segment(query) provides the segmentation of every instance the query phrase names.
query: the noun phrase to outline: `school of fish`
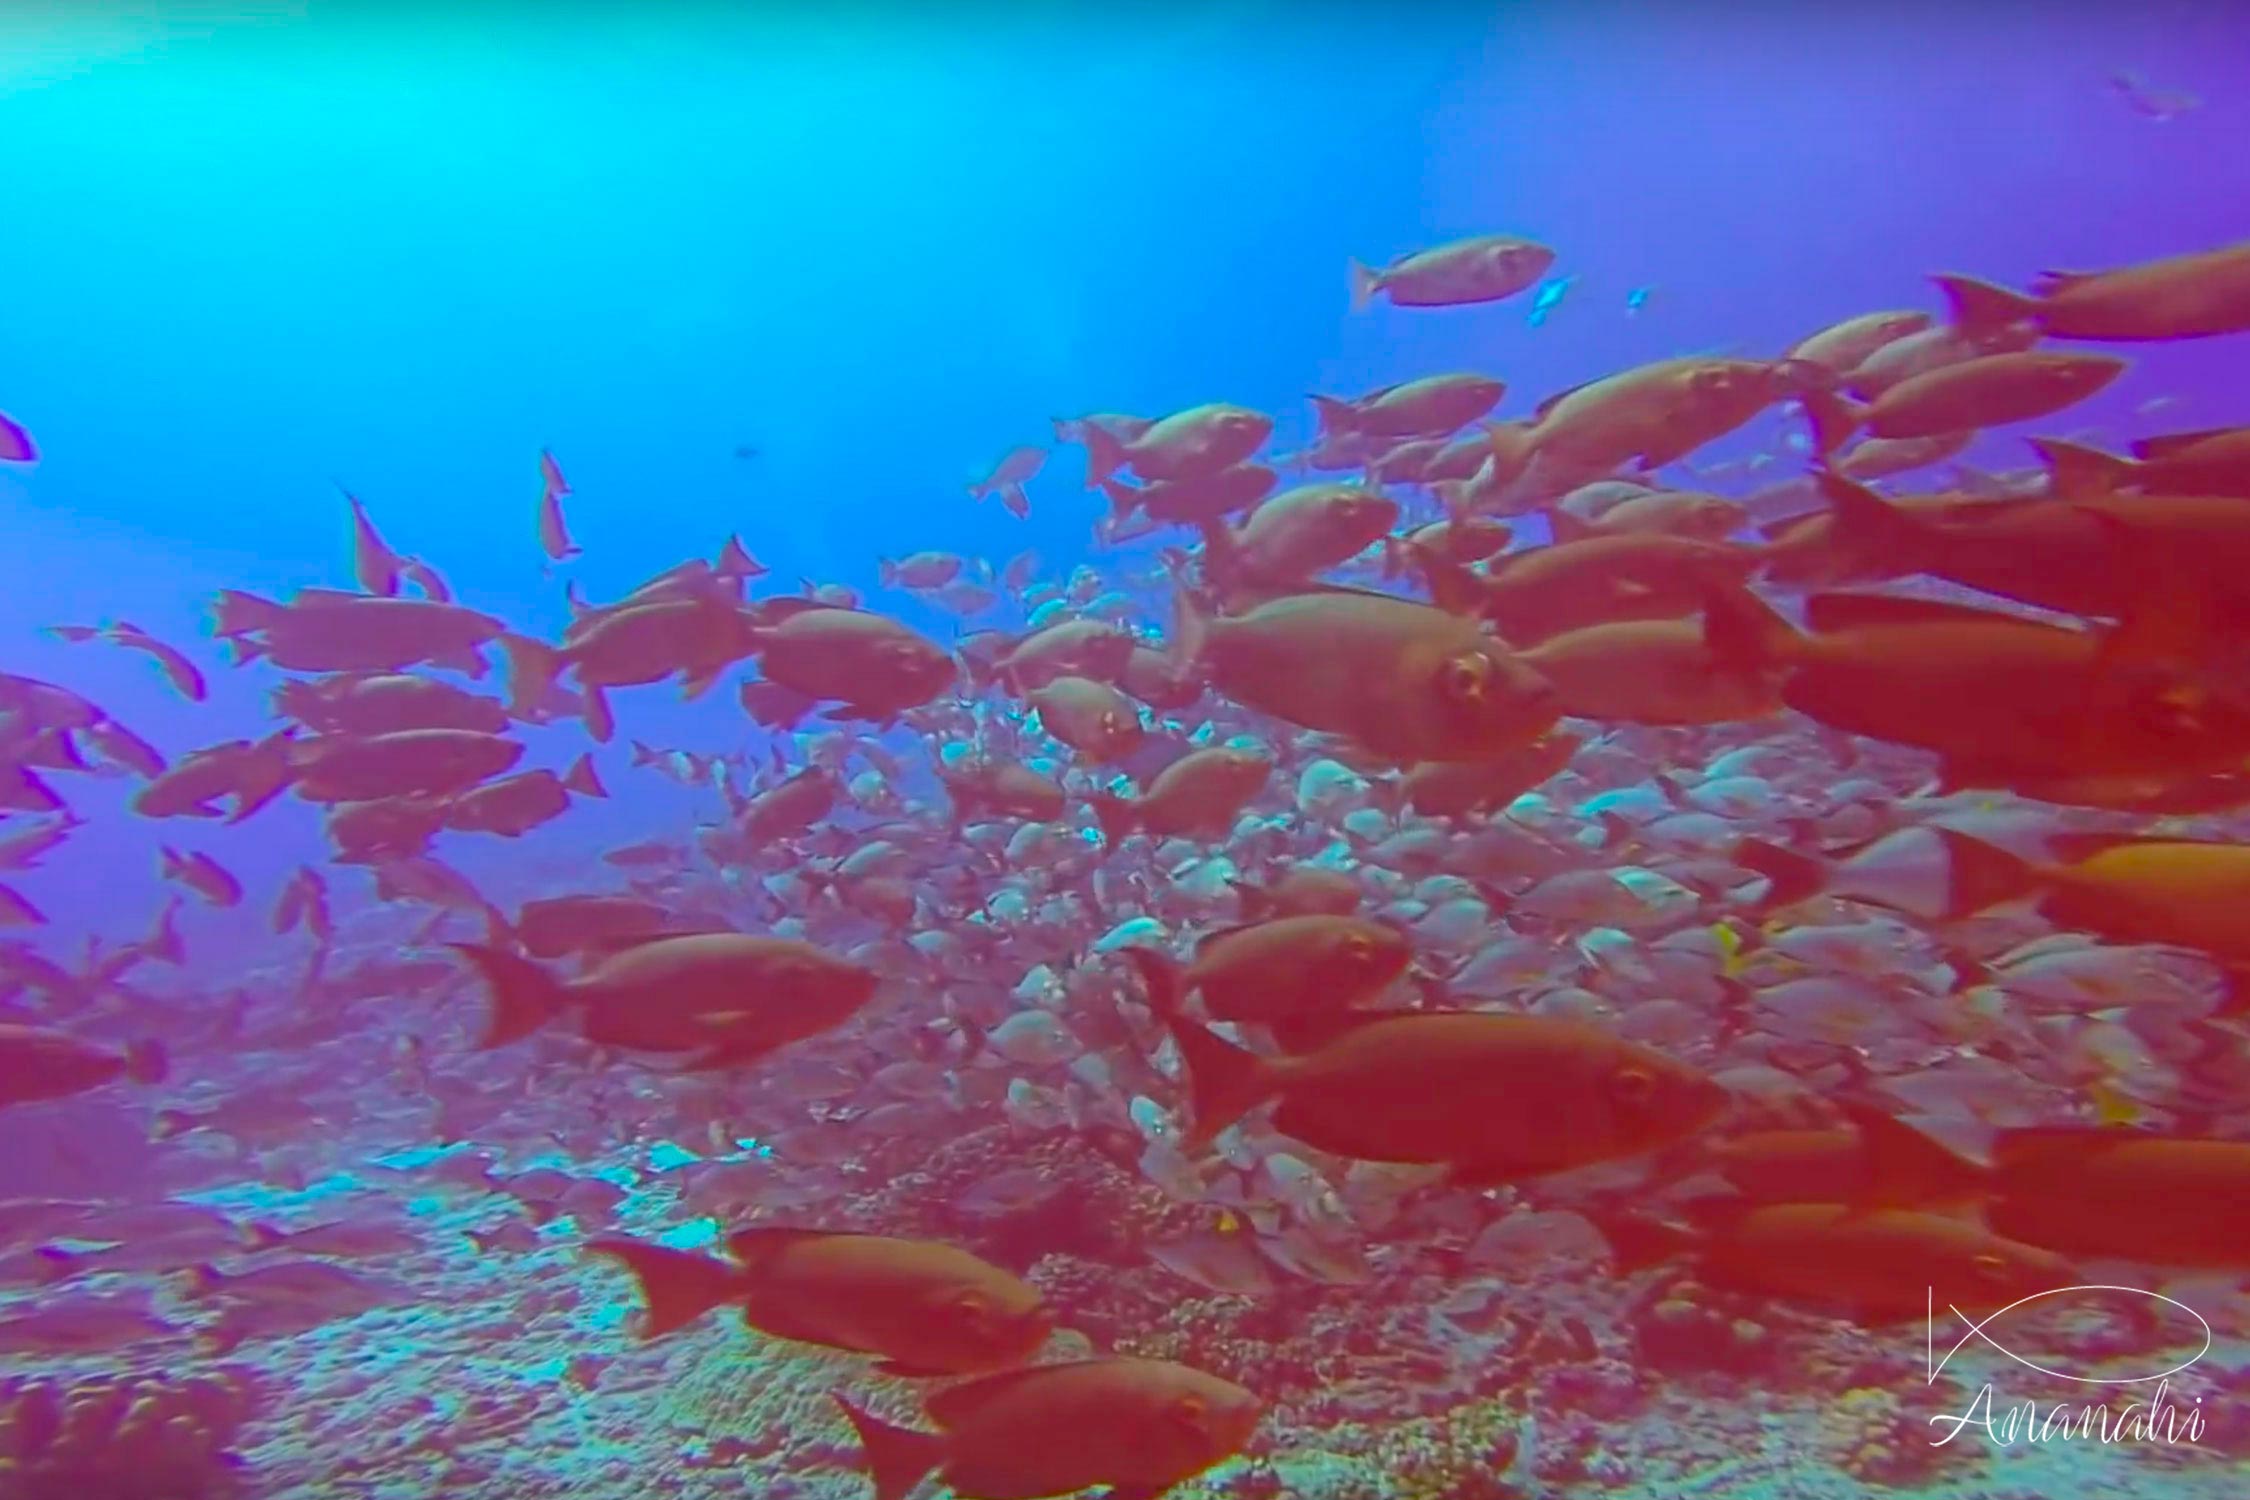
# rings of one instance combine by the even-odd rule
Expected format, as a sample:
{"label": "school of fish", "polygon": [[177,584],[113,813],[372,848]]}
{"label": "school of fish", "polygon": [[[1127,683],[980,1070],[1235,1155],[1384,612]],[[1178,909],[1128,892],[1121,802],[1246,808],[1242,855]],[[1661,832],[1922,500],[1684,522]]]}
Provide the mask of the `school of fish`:
{"label": "school of fish", "polygon": [[[568,590],[573,621],[547,640],[452,595],[434,562],[392,550],[362,498],[343,495],[353,586],[215,597],[208,643],[159,639],[124,619],[54,624],[62,642],[141,654],[188,701],[218,672],[264,674],[271,714],[257,734],[159,746],[65,683],[0,672],[0,1124],[85,1094],[145,1113],[151,1154],[230,1142],[219,1174],[286,1179],[308,1141],[353,1132],[371,1098],[409,1101],[426,1127],[386,1149],[466,1147],[416,1170],[510,1198],[538,1223],[570,1216],[656,1340],[727,1308],[759,1335],[867,1357],[867,1372],[932,1382],[914,1425],[838,1390],[877,1500],[936,1475],[963,1497],[1158,1496],[1254,1445],[1267,1394],[1187,1364],[1051,1343],[1074,1310],[966,1245],[847,1226],[817,1192],[773,1192],[760,1161],[908,1165],[942,1139],[990,1126],[1124,1166],[1200,1227],[1150,1249],[1184,1283],[1220,1292],[1371,1279],[1376,1249],[1412,1245],[1419,1201],[1582,1216],[1619,1270],[1685,1265],[1707,1284],[1868,1324],[1998,1309],[2121,1261],[2139,1278],[2250,1269],[2250,841],[2250,427],[2150,434],[2115,453],[2040,428],[2119,378],[2125,344],[2250,335],[2250,242],[2010,287],[1939,274],[1940,311],[1853,309],[1770,355],[1674,356],[1555,393],[1510,419],[1499,375],[1444,371],[1367,392],[1313,395],[1310,444],[1275,454],[1274,415],[1231,403],[1053,420],[1054,444],[1016,446],[967,492],[1016,514],[1082,507],[1101,562],[1065,571],[930,552],[881,558],[876,594],[781,577],[731,536],[606,602]],[[212,1315],[191,1331],[207,1356],[416,1295],[370,1262],[414,1244],[412,1221],[371,1211],[284,1227],[164,1197],[0,1201],[0,1350],[116,1350],[185,1330],[73,1284],[101,1272],[165,1276]],[[80,786],[125,779],[131,817],[162,823],[159,867],[108,894],[142,926],[79,951],[46,939],[40,861],[83,828]],[[708,816],[507,889],[483,889],[446,859],[464,840],[527,839],[644,776],[696,788]],[[1495,234],[1348,267],[1358,316],[1416,318],[1533,293],[1569,251]],[[580,1161],[680,1141],[681,1216],[719,1219],[719,1240],[689,1249],[615,1227],[619,1186],[590,1170],[494,1169],[552,1127],[555,1095],[579,1103],[562,1147]],[[151,996],[189,958],[187,908],[256,902],[290,965],[210,994]],[[1803,472],[1751,493],[1718,493],[1697,452],[1777,410],[1801,419]],[[284,797],[321,808],[330,856],[256,892],[228,864]],[[561,461],[540,452],[525,545],[559,573],[580,555]],[[664,749],[633,738],[636,698],[709,696],[711,745]],[[1946,465],[1994,428],[2029,440],[2036,465],[2001,475]],[[527,768],[522,725],[567,726],[581,752]],[[964,622],[939,640],[885,611],[905,595]],[[31,435],[0,418],[0,462],[35,464]],[[1083,452],[1083,491],[1049,472],[1062,448]]]}

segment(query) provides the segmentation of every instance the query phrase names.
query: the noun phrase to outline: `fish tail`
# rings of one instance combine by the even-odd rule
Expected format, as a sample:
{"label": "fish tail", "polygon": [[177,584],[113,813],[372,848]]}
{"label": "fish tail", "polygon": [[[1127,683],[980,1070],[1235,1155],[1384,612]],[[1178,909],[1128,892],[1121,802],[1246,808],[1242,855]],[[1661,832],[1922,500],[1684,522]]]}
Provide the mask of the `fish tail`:
{"label": "fish tail", "polygon": [[[888,559],[879,559],[878,564],[878,578],[879,586],[888,589],[897,587],[898,573],[895,563]],[[971,485],[971,494],[975,495],[975,487]]]}
{"label": "fish tail", "polygon": [[1754,911],[1760,915],[1807,900],[1824,890],[1828,881],[1827,867],[1819,860],[1762,840],[1745,839],[1738,842],[1728,856],[1730,862],[1765,877],[1769,884],[1768,892],[1755,904]]}
{"label": "fish tail", "polygon": [[498,641],[506,667],[506,683],[510,712],[519,715],[531,712],[546,698],[564,664],[561,653],[542,642],[510,632],[499,635]]}
{"label": "fish tail", "polygon": [[1947,301],[1949,323],[1973,337],[2000,332],[2017,323],[2038,320],[2042,314],[2039,300],[1977,278],[1947,273],[1930,277]]}
{"label": "fish tail", "polygon": [[1949,828],[1937,826],[1930,830],[1946,846],[1948,883],[1945,917],[1949,921],[2023,896],[2041,884],[2040,873],[2031,864],[1998,847]]}
{"label": "fish tail", "polygon": [[1133,965],[1142,984],[1144,1001],[1161,1017],[1171,1017],[1180,1014],[1185,979],[1177,961],[1159,949],[1145,944],[1136,944],[1120,948],[1120,953]]}
{"label": "fish tail", "polygon": [[2058,501],[2075,502],[2100,499],[2136,483],[2141,466],[2137,461],[2064,439],[2032,437],[2026,440],[2048,472],[2047,493]]}
{"label": "fish tail", "polygon": [[1689,1230],[1638,1215],[1596,1213],[1588,1217],[1608,1245],[1617,1273],[1628,1274],[1671,1259],[1694,1247],[1697,1239]]}
{"label": "fish tail", "polygon": [[1179,1015],[1166,1013],[1162,1017],[1181,1052],[1188,1076],[1193,1125],[1182,1145],[1187,1151],[1199,1150],[1273,1092],[1276,1080],[1275,1065]]}
{"label": "fish tail", "polygon": [[563,785],[570,791],[585,796],[606,799],[608,795],[587,752],[582,754],[574,761],[563,779]]}
{"label": "fish tail", "polygon": [[1087,488],[1099,488],[1118,469],[1124,465],[1127,456],[1124,445],[1106,429],[1089,424],[1083,429],[1082,440],[1087,452]]}
{"label": "fish tail", "polygon": [[568,997],[564,988],[546,969],[528,959],[495,946],[457,943],[447,945],[474,963],[491,992],[492,1014],[480,1047],[487,1049],[507,1044],[533,1032],[563,1008]]}
{"label": "fish tail", "polygon": [[1110,516],[1115,522],[1122,522],[1131,516],[1141,504],[1143,498],[1139,489],[1124,484],[1113,478],[1104,477],[1097,485],[1109,502]]}
{"label": "fish tail", "polygon": [[1223,598],[1227,589],[1242,581],[1243,570],[1241,553],[1233,530],[1223,521],[1204,519],[1195,523],[1204,540],[1203,569],[1205,577],[1220,590]]}
{"label": "fish tail", "polygon": [[582,687],[583,720],[591,737],[598,743],[607,744],[614,738],[617,726],[605,689],[597,685],[589,684]]}
{"label": "fish tail", "polygon": [[1349,261],[1349,278],[1351,302],[1351,310],[1355,313],[1364,312],[1371,304],[1375,296],[1381,289],[1383,280],[1380,272],[1355,259]]}
{"label": "fish tail", "polygon": [[1234,891],[1240,904],[1240,915],[1245,922],[1259,921],[1274,910],[1274,900],[1264,888],[1242,880],[1230,878],[1227,883]]}
{"label": "fish tail", "polygon": [[870,1414],[839,1392],[830,1393],[842,1409],[861,1440],[869,1475],[874,1484],[874,1500],[903,1500],[921,1480],[944,1462],[945,1444],[942,1437],[892,1424]]}
{"label": "fish tail", "polygon": [[1182,677],[1195,678],[1200,676],[1203,655],[1209,638],[1210,620],[1201,603],[1190,589],[1179,587],[1174,592],[1173,623],[1167,647],[1174,672]]}
{"label": "fish tail", "polygon": [[1869,488],[1824,467],[1816,472],[1817,485],[1830,508],[1838,548],[1854,555],[1880,559],[1906,573],[1920,571],[1919,562],[1931,552],[1928,529]]}
{"label": "fish tail", "polygon": [[1705,599],[1703,609],[1703,641],[1717,668],[1726,673],[1751,673],[1788,660],[1798,638],[1794,628],[1755,593],[1740,587],[1712,591]]}
{"label": "fish tail", "polygon": [[275,602],[240,590],[221,589],[213,606],[213,633],[222,637],[238,636],[271,628],[286,614],[286,607]]}
{"label": "fish tail", "polygon": [[169,1074],[169,1056],[162,1043],[153,1039],[144,1039],[126,1044],[124,1050],[126,1075],[135,1082],[145,1085],[154,1085],[163,1082]]}
{"label": "fish tail", "polygon": [[198,1122],[196,1117],[184,1111],[173,1109],[156,1111],[149,1133],[152,1142],[163,1142],[192,1131],[197,1127]]}
{"label": "fish tail", "polygon": [[1347,434],[1357,431],[1360,423],[1360,416],[1357,408],[1348,400],[1311,394],[1308,399],[1314,407],[1316,415],[1316,437]]}
{"label": "fish tail", "polygon": [[586,1250],[616,1260],[634,1276],[644,1303],[642,1338],[652,1340],[679,1329],[743,1294],[742,1273],[727,1261],[622,1237],[589,1240]]}
{"label": "fish tail", "polygon": [[1847,1099],[1837,1105],[1860,1137],[1866,1184],[1858,1206],[1869,1208],[1904,1207],[1952,1195],[1981,1182],[1990,1172],[1877,1106]]}
{"label": "fish tail", "polygon": [[1866,420],[1867,407],[1836,391],[1807,390],[1797,399],[1807,423],[1814,453],[1823,460],[1840,448]]}
{"label": "fish tail", "polygon": [[1407,571],[1405,545],[1397,535],[1387,534],[1381,541],[1380,576],[1387,581],[1397,579]]}
{"label": "fish tail", "polygon": [[1133,800],[1104,793],[1093,793],[1089,799],[1090,807],[1103,836],[1105,845],[1113,849],[1136,829],[1139,820],[1137,808]]}
{"label": "fish tail", "polygon": [[1449,613],[1467,615],[1479,614],[1487,598],[1487,584],[1466,567],[1429,549],[1409,543],[1407,549],[1429,589],[1432,603]]}

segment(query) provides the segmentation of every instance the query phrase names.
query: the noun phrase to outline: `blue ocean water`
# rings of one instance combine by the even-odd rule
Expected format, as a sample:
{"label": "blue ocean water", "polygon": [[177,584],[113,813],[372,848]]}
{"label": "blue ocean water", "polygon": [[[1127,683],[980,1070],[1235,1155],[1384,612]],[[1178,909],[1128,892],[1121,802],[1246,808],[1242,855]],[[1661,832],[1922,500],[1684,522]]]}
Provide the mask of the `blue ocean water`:
{"label": "blue ocean water", "polygon": [[[1626,367],[1691,352],[1768,360],[1814,329],[1873,308],[1939,309],[1932,271],[2023,285],[2042,269],[2116,266],[2250,238],[2250,11],[2218,2],[2107,6],[1276,5],[1042,6],[94,4],[0,13],[0,140],[7,144],[0,408],[38,441],[37,465],[0,465],[0,668],[78,691],[169,756],[273,731],[271,667],[233,667],[209,631],[213,595],[353,587],[348,489],[397,552],[429,561],[462,602],[548,641],[572,622],[564,580],[599,604],[736,535],[771,569],[753,596],[834,583],[946,646],[976,626],[1024,627],[1017,606],[972,620],[878,584],[878,561],[934,549],[1000,564],[1029,548],[1054,582],[1084,564],[1143,600],[1134,622],[1152,642],[1169,624],[1155,557],[1193,532],[1100,549],[1090,529],[1106,507],[1051,419],[1235,402],[1274,417],[1273,453],[1313,440],[1309,393],[1353,395],[1434,372],[1476,369],[1507,381],[1499,418]],[[437,1144],[407,1083],[355,1114],[346,1091],[235,1152],[148,1138],[151,1105],[199,1111],[276,1076],[309,1080],[421,1034],[436,1072],[508,1103],[455,1137],[521,1171],[620,1172],[630,1233],[679,1228],[653,1145],[718,1155],[703,1126],[828,1133],[770,1218],[866,1229],[885,1176],[934,1168],[897,1148],[1000,1124],[1030,1164],[1063,1140],[1123,1133],[1127,1178],[1146,1182],[1131,1102],[1162,1073],[1070,1074],[1075,1060],[1133,1048],[1080,1022],[1070,1053],[943,1060],[956,1082],[884,1093],[865,1078],[954,1010],[979,1015],[1037,963],[1064,972],[1142,907],[1120,881],[1065,909],[996,852],[915,853],[905,866],[916,921],[1006,945],[890,966],[921,994],[881,1055],[843,1053],[851,1088],[793,1075],[763,1102],[686,1110],[669,1133],[661,1088],[611,1058],[466,1052],[475,986],[400,1019],[289,990],[304,944],[270,930],[275,892],[328,854],[318,806],[287,796],[238,828],[134,816],[135,777],[53,776],[84,825],[10,884],[47,920],[3,935],[65,965],[139,939],[161,908],[160,844],[209,853],[243,884],[241,906],[180,912],[186,964],[142,977],[178,1032],[167,1083],[6,1108],[35,1161],[0,1169],[0,1198],[85,1198],[63,1146],[79,1135],[102,1193],[189,1198],[294,1229],[374,1212],[381,1153]],[[251,1494],[628,1494],[652,1472],[737,1493],[863,1493],[825,1393],[852,1365],[774,1376],[803,1397],[745,1416],[672,1343],[641,1348],[614,1323],[630,1285],[576,1256],[566,1227],[512,1252],[457,1249],[498,1189],[413,1200],[432,1244],[380,1270],[467,1331],[430,1334],[434,1438],[343,1475],[337,1448],[407,1377],[352,1374],[399,1325],[327,1317],[241,1346],[267,1384],[239,1483]],[[1345,1417],[1303,1398],[1209,1494],[1687,1493],[1855,1493],[1883,1463],[1840,1459],[1811,1402],[1767,1410],[1753,1379],[1637,1367],[1612,1321],[1584,1380],[1509,1408],[1577,1398],[1654,1463],[1664,1422],[1691,1463],[1655,1475],[1577,1457],[1548,1473],[1446,1428],[1450,1468],[1413,1471],[1373,1433],[1494,1392],[1381,1359],[1322,1367]],[[518,841],[443,834],[437,853],[498,904],[624,884],[599,854],[724,818],[717,795],[629,765],[624,743],[808,763],[809,741],[748,723],[729,675],[706,697],[621,688],[619,741],[593,751],[610,793]],[[2121,380],[2046,424],[1982,434],[1962,458],[1988,472],[2027,466],[2024,432],[2087,434],[2098,445],[2243,421],[2247,336],[2133,345]],[[1351,312],[1346,268],[1489,232],[1553,246],[1555,301]],[[1985,1494],[2230,1494],[2239,1456],[2133,1456],[2049,1444],[2020,1484],[2003,1456],[1897,1478]],[[735,895],[943,810],[926,769],[946,738],[1068,762],[999,705],[978,718],[882,735],[915,768],[903,806],[831,818],[835,844],[810,841],[695,878]],[[1694,454],[1734,496],[1806,466],[1799,421],[1779,410]],[[1309,858],[1328,838],[1299,800],[1296,729],[1228,711],[1213,730],[1287,748],[1259,838]],[[0,1351],[0,1379],[185,1368],[158,1341]],[[49,627],[124,619],[189,653],[211,680],[208,702],[183,701],[140,653],[56,639]],[[168,1287],[206,1251],[79,1286],[0,1272],[0,1320],[75,1296]],[[862,953],[896,940],[792,886],[755,918]],[[540,1292],[604,1305],[579,1347],[554,1314],[510,1309],[509,1253],[541,1257]],[[1053,448],[1022,520],[965,489],[1020,444]],[[115,996],[78,1011],[30,991],[8,1016],[122,1041],[140,1022]],[[564,510],[584,556],[551,564],[534,531],[542,449],[569,475]],[[561,770],[591,742],[570,719],[513,728],[530,766]],[[1341,1293],[1283,1268],[1260,1318],[1324,1317]],[[256,989],[259,1046],[204,1032],[196,1004]],[[1382,1286],[1403,1319],[1465,1291],[1422,1265]],[[1287,1197],[1243,1151],[1240,1194],[1196,1206],[1229,1217]],[[587,1357],[619,1360],[625,1388],[508,1373]],[[1472,1362],[1498,1369],[1505,1320],[1453,1309]],[[693,1419],[632,1433],[634,1414],[678,1388],[701,1392]],[[1057,1134],[1014,1084],[1070,1095],[1081,1114]],[[365,871],[330,866],[338,917],[372,904]],[[525,1392],[522,1423],[475,1430],[492,1393]],[[2125,71],[2187,103],[2138,109],[2112,76]],[[1333,845],[1342,866],[1403,825],[1380,822]],[[1170,933],[1232,920],[1218,873],[1209,902]],[[1080,857],[1094,839],[1074,781],[1068,836]],[[6,1251],[106,1243],[26,1231]],[[1834,1370],[1835,1393],[1912,1384]],[[1191,879],[1139,852],[1134,880]],[[1903,1395],[1902,1426],[1874,1443],[1924,1443]],[[2205,1407],[2245,1399],[2215,1376]]]}

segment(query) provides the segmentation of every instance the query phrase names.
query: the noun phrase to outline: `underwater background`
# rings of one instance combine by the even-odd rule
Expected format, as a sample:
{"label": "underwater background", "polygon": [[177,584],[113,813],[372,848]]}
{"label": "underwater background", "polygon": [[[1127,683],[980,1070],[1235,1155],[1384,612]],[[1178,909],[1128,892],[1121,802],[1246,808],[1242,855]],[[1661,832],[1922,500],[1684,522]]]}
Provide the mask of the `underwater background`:
{"label": "underwater background", "polygon": [[[1915,1248],[1801,1238],[1619,1256],[1655,1220],[1723,1237],[1700,1146],[1761,1132],[1917,1127],[1979,1164],[2009,1132],[2070,1125],[2200,1145],[2243,1140],[2250,1086],[2224,911],[2207,943],[2080,905],[1970,911],[1958,868],[1780,889],[1949,816],[2051,894],[2099,834],[2232,843],[2242,800],[2042,796],[2029,774],[1953,777],[1936,743],[1782,696],[1736,718],[1537,711],[1462,756],[1385,747],[1427,704],[1326,625],[1230,656],[1239,621],[1322,583],[1423,599],[1589,533],[1567,496],[1608,478],[1736,502],[1695,545],[1760,568],[1783,523],[1822,509],[1820,401],[1876,398],[1789,350],[1871,308],[1949,315],[1933,272],[2015,286],[2250,241],[2250,11],[2236,5],[966,5],[0,5],[0,137],[7,157],[0,407],[22,441],[0,471],[0,1355],[0,1497],[897,1496],[931,1469],[963,1496],[1857,1495],[2238,1496],[2250,1470],[2249,1253],[2091,1251],[2026,1235],[2065,1284],[2136,1288],[2028,1313],[1928,1373],[1956,1336]],[[1974,435],[1881,491],[2065,507],[2027,435],[2109,450],[2250,421],[2249,332],[2048,347],[2130,359],[2069,409],[1927,428]],[[1225,561],[1249,544],[1100,489],[1207,472],[1092,412],[1159,417],[1224,402],[1271,420],[1237,461],[1386,495],[1395,508],[1313,568]],[[1693,355],[1782,382],[1674,463],[1619,463],[1486,502],[1482,419],[1536,431],[1541,402],[1625,370]],[[1562,1018],[1583,1029],[1457,1080],[1453,1039],[1377,1085],[1342,1070],[1338,1013],[1370,1007]],[[1523,287],[1446,306],[1354,305],[1352,262],[1378,268],[1478,235],[1552,250]],[[2138,1400],[2201,1414],[2199,1439],[1935,1437],[1984,1390],[1999,1407]],[[1152,1360],[1071,1393],[931,1394],[1030,1361],[925,1336],[1033,1290],[1046,1363]],[[299,590],[458,601],[494,626],[353,661],[387,617],[284,643]],[[369,676],[408,672],[489,701],[479,745],[363,745],[409,723],[339,707]],[[1384,388],[1451,371],[1506,383],[1471,416],[1324,457]],[[1188,754],[1231,746],[1271,773],[1170,825],[1143,806]],[[645,598],[682,611],[603,683],[571,634]],[[2186,552],[2137,553],[2130,519],[2104,533],[2150,615],[2207,584]],[[719,931],[794,943],[619,979],[637,937]],[[1422,806],[1410,770],[1552,749],[1460,808]],[[848,608],[891,622],[893,655],[818,643],[786,674],[771,639]],[[1649,1088],[1724,1085],[1730,1113],[1624,1127],[1616,1070]],[[1454,575],[1401,539],[1481,512],[1511,531]],[[2250,1170],[2221,1152],[2182,1191],[2222,1228],[2250,1218]],[[1561,586],[1626,618],[1696,620],[1712,584],[1652,611],[1632,573]],[[816,1265],[820,1242],[723,1243],[780,1228],[892,1237],[898,1258]],[[1410,438],[1474,449],[1452,480],[1368,467]],[[1805,1198],[1858,1220],[1905,1209],[1841,1187],[1818,1158]],[[1960,599],[1964,579],[1899,560],[1902,597]],[[1818,1268],[1912,1287],[1826,1306]],[[382,803],[409,832],[339,836],[338,809]],[[1190,1131],[1228,1068],[1247,1119]],[[873,682],[920,650],[944,660],[942,687]],[[1425,1125],[1404,1153],[1348,1147],[1393,1116]],[[1274,894],[1305,869],[1341,879],[1344,906]],[[535,943],[527,901],[620,897],[559,915]],[[2192,1221],[2156,1167],[2147,1227]],[[471,816],[449,798],[549,771]],[[1748,577],[1793,622],[1807,583]],[[210,788],[147,800],[184,763]],[[2250,740],[2181,774],[2250,766]],[[1997,1253],[1946,1240],[1942,1272]]]}

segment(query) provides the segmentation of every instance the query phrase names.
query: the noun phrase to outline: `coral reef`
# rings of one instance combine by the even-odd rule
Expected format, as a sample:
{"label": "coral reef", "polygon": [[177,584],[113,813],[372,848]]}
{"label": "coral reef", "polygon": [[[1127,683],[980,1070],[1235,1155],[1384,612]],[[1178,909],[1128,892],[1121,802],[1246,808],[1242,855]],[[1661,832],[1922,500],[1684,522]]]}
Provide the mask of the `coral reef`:
{"label": "coral reef", "polygon": [[[1978,1444],[1932,1444],[1923,1412],[1911,1410],[1893,1390],[1875,1385],[1852,1388],[1822,1409],[1818,1426],[1820,1451],[1829,1463],[1862,1483],[1894,1488],[1922,1487],[1952,1467],[1981,1464],[1985,1452]],[[1968,1396],[1941,1379],[1932,1389],[1934,1399],[1943,1409],[1958,1410]]]}

